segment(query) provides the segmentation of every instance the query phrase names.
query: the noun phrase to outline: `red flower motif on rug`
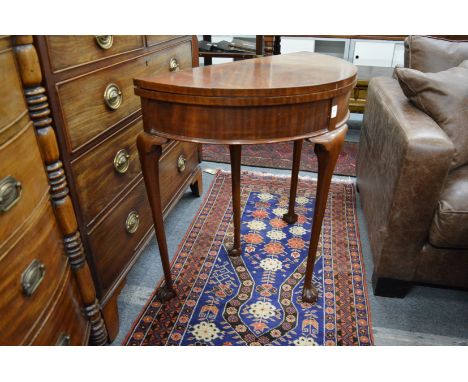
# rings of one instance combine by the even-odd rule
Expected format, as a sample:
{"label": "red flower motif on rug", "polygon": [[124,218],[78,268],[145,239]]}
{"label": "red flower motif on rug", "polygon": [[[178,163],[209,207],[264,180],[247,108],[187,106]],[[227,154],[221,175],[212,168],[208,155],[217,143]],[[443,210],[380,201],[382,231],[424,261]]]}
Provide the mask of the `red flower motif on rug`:
{"label": "red flower motif on rug", "polygon": [[263,242],[263,239],[261,235],[257,233],[250,233],[243,235],[243,240],[247,243],[255,244],[259,244]]}

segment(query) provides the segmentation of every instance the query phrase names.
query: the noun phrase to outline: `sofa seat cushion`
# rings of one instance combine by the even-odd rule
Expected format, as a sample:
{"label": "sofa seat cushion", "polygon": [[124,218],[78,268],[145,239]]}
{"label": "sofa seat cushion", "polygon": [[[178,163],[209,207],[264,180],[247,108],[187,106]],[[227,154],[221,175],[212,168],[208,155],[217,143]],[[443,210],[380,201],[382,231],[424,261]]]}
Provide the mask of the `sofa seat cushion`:
{"label": "sofa seat cushion", "polygon": [[453,171],[448,175],[432,224],[430,231],[429,241],[434,246],[442,248],[468,248],[468,165],[459,168]]}
{"label": "sofa seat cushion", "polygon": [[395,73],[402,89],[404,93],[414,105],[434,119],[441,128],[448,136],[454,144],[455,150],[451,165],[452,169],[468,163],[468,59],[456,67],[436,73],[424,73],[417,70],[405,68],[396,68]]}
{"label": "sofa seat cushion", "polygon": [[409,36],[405,41],[405,67],[425,72],[437,72],[446,70],[459,65],[463,60],[468,60],[468,41],[454,41],[431,37],[423,36]]}

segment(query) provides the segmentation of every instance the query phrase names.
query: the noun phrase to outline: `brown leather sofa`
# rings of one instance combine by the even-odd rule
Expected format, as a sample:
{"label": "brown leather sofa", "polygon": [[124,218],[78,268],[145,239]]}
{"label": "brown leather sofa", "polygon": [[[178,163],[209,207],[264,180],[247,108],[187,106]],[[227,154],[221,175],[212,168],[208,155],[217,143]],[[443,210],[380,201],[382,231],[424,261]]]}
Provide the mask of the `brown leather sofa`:
{"label": "brown leather sofa", "polygon": [[[416,107],[406,98],[396,78],[379,78],[370,80],[361,136],[357,167],[357,183],[369,236],[374,265],[372,280],[375,295],[403,297],[414,282],[464,288],[468,288],[468,163],[453,167],[454,143],[432,118]],[[410,36],[405,42],[405,66],[424,72],[436,73],[456,66],[468,58],[468,42],[457,42],[419,36]],[[461,133],[468,135],[468,126],[463,124]]]}

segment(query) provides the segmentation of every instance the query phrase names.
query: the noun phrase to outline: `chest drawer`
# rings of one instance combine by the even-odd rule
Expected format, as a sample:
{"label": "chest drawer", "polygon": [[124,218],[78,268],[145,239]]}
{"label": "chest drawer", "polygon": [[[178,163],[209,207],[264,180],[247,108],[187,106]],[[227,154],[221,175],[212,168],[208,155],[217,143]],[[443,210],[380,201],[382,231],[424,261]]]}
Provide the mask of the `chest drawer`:
{"label": "chest drawer", "polygon": [[120,195],[127,185],[141,173],[141,171],[136,144],[136,138],[143,129],[141,119],[138,119],[104,141],[87,153],[80,157],[72,163],[73,172],[75,177],[76,185],[80,191],[78,195],[83,215],[87,225],[92,224],[98,213],[116,198]]}
{"label": "chest drawer", "polygon": [[[118,198],[132,180],[141,174],[141,170],[136,143],[136,138],[143,130],[143,121],[139,118],[111,136],[89,152],[84,154],[72,163],[73,172],[75,176],[77,186],[80,190],[79,197],[82,210],[87,226],[91,225],[99,213],[107,206]],[[165,148],[172,145],[168,143]]]}
{"label": "chest drawer", "polygon": [[185,142],[177,142],[167,150],[160,159],[160,176],[161,202],[164,210],[176,195],[179,189],[187,179],[187,176],[192,173],[192,172],[198,164],[198,152],[196,144]]}
{"label": "chest drawer", "polygon": [[154,45],[168,41],[169,41],[176,38],[181,37],[181,35],[147,35],[146,38],[146,42],[148,47],[154,46]]}
{"label": "chest drawer", "polygon": [[113,36],[110,35],[106,36],[47,36],[46,38],[50,64],[52,71],[56,72],[80,65],[97,61],[124,53],[143,48],[144,44],[143,37],[135,35],[126,36],[118,35]]}
{"label": "chest drawer", "polygon": [[135,256],[135,251],[139,246],[152,225],[151,211],[148,203],[143,180],[141,178],[134,188],[119,201],[116,206],[89,234],[91,247],[95,257],[95,264],[100,277],[104,295],[117,279],[124,269],[128,266],[132,259],[131,255]]}
{"label": "chest drawer", "polygon": [[33,225],[0,261],[0,341],[1,345],[18,343],[33,330],[34,326],[40,319],[48,304],[63,279],[67,265],[67,260],[63,252],[62,237],[56,224],[54,215],[48,200],[46,200],[37,212],[37,216],[31,218]]}
{"label": "chest drawer", "polygon": [[140,98],[134,94],[133,85],[133,78],[165,72],[170,70],[171,59],[175,58],[181,69],[191,67],[191,43],[187,42],[122,63],[101,69],[97,71],[61,83],[57,85],[68,144],[73,151],[105,131],[113,127],[123,119],[136,112],[140,109]]}
{"label": "chest drawer", "polygon": [[3,252],[9,250],[4,247],[8,245],[8,239],[17,231],[21,228],[41,200],[48,197],[48,183],[43,168],[41,156],[38,148],[35,135],[32,124],[23,128],[22,132],[6,145],[0,148],[0,155],[2,159],[0,162],[0,260]]}
{"label": "chest drawer", "polygon": [[9,37],[0,38],[0,99],[0,146],[10,138],[17,132],[17,128],[22,128],[24,124],[18,126],[18,123],[22,116],[26,117],[27,113],[26,106],[23,96],[22,86],[19,77],[16,66],[13,52],[11,48],[3,50],[1,44],[9,43]]}
{"label": "chest drawer", "polygon": [[87,321],[80,306],[80,296],[76,284],[72,278],[71,272],[68,270],[66,279],[60,294],[57,298],[55,305],[51,308],[42,327],[35,336],[31,342],[32,345],[42,346],[53,345],[70,345],[75,346],[82,345],[86,345],[87,327]]}

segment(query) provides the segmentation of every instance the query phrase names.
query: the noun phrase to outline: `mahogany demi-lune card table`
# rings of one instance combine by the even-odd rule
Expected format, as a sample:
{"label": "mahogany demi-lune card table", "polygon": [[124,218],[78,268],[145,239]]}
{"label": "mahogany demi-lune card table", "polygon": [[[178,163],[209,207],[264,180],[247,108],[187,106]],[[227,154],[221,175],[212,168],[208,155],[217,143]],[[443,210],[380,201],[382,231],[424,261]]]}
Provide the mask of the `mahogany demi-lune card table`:
{"label": "mahogany demi-lune card table", "polygon": [[318,161],[318,177],[315,204],[302,299],[306,302],[316,302],[317,291],[312,282],[312,278],[320,232],[333,171],[347,132],[346,122],[349,116],[348,101],[352,90],[356,83],[357,68],[348,62],[334,57],[306,52],[301,52],[233,62],[172,72],[134,80],[136,94],[141,97],[144,131],[137,138],[138,149],[152,214],[166,282],[158,292],[160,300],[167,300],[175,296],[171,275],[161,206],[158,162],[162,152],[162,145],[170,140],[229,145],[231,161],[234,242],[229,251],[229,256],[239,256],[242,252],[241,234],[240,183],[241,145],[294,141],[293,164],[288,212],[282,218],[289,224],[296,223],[295,205],[302,144],[304,139],[312,141]]}

